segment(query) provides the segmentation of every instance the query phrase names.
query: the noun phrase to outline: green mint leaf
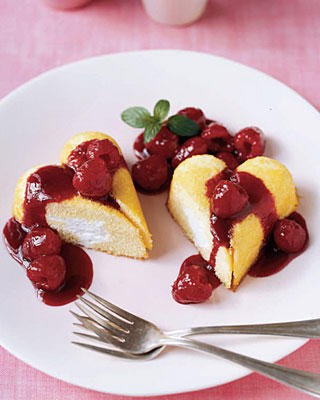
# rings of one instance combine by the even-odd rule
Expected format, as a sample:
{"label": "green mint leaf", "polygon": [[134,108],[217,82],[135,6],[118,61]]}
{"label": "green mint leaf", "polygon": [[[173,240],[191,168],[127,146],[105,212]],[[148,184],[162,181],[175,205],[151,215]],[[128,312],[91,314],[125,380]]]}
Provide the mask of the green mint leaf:
{"label": "green mint leaf", "polygon": [[154,117],[160,122],[162,122],[167,116],[169,112],[170,106],[170,104],[168,100],[167,100],[162,99],[158,101],[154,107],[153,114],[154,112]]}
{"label": "green mint leaf", "polygon": [[150,120],[145,127],[144,136],[144,143],[147,143],[153,139],[160,130],[162,126],[162,124],[158,121],[154,119],[152,120]]}
{"label": "green mint leaf", "polygon": [[194,121],[187,117],[186,116],[177,114],[178,115],[171,116],[168,120],[167,125],[170,131],[174,133],[179,136],[183,136],[190,137],[198,135],[200,132],[200,128],[198,124]]}
{"label": "green mint leaf", "polygon": [[137,128],[144,128],[148,122],[151,117],[151,116],[148,110],[143,107],[131,107],[123,111],[121,115],[121,119],[127,124],[132,127]]}

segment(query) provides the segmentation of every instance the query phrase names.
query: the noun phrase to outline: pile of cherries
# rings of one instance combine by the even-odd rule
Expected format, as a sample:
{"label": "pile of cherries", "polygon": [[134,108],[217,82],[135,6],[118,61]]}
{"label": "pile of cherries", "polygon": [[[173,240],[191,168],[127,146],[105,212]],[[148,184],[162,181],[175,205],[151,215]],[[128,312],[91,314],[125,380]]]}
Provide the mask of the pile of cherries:
{"label": "pile of cherries", "polygon": [[178,111],[177,115],[183,115],[197,123],[199,127],[199,134],[190,138],[183,136],[178,136],[169,130],[165,122],[160,130],[154,138],[146,144],[144,140],[144,133],[141,133],[136,139],[134,145],[134,151],[139,161],[132,166],[132,176],[137,188],[145,192],[152,193],[156,193],[165,189],[170,181],[172,172],[182,161],[194,155],[207,154],[212,154],[224,161],[230,169],[234,170],[239,164],[249,159],[264,154],[265,142],[261,129],[254,127],[248,127],[241,130],[233,136],[230,133],[224,126],[217,122],[207,119],[201,109],[190,107]]}
{"label": "pile of cherries", "polygon": [[123,159],[117,147],[108,139],[98,140],[95,139],[81,143],[71,152],[68,158],[67,165],[74,170],[75,173],[72,181],[74,188],[83,196],[94,198],[100,198],[106,196],[110,193],[112,186],[112,178],[114,173],[119,167],[123,163]]}
{"label": "pile of cherries", "polygon": [[28,233],[20,223],[13,218],[11,218],[4,227],[4,236],[11,251],[15,259],[26,267],[26,272],[27,276],[36,288],[46,291],[55,291],[60,289],[64,285],[66,274],[66,264],[64,259],[60,254],[61,252],[62,242],[58,234],[50,228],[44,227],[34,227]]}

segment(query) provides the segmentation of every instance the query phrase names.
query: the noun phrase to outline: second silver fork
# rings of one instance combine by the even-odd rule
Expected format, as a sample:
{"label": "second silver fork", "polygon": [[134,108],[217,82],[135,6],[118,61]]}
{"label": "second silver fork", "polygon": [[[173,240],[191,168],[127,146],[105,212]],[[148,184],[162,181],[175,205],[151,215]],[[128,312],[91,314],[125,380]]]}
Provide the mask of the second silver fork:
{"label": "second silver fork", "polygon": [[[148,355],[152,358],[158,354],[160,346],[176,346],[207,353],[226,359],[273,379],[320,398],[320,374],[293,369],[256,359],[212,345],[190,339],[186,337],[178,336],[184,331],[175,331],[174,335],[169,336],[168,332],[164,332],[152,323],[134,315],[116,306],[102,298],[88,291],[84,291],[100,305],[83,298],[78,298],[87,306],[77,305],[87,316],[83,316],[73,313],[80,322],[80,326],[94,333],[94,336],[81,334],[82,336],[110,344],[121,350],[125,354],[130,354],[138,359],[142,355]],[[259,325],[259,334],[275,334],[272,325],[280,335],[304,337],[319,337],[320,324],[319,320],[303,321],[290,323]],[[228,333],[232,331],[236,333],[254,333],[248,325],[240,327],[227,327]],[[81,346],[101,352],[111,354],[112,350],[77,342],[72,342]],[[196,328],[196,333],[201,334],[208,332],[208,328]],[[189,329],[187,335],[191,334]]]}

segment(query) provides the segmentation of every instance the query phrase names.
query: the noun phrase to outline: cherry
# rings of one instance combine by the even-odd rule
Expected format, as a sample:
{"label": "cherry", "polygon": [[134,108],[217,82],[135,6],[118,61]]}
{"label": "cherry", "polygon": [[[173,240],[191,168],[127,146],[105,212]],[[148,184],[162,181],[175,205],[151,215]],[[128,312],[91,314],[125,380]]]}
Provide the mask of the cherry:
{"label": "cherry", "polygon": [[92,140],[91,141],[87,141],[80,144],[72,150],[68,157],[67,162],[68,166],[76,171],[77,169],[87,161],[87,154],[86,156],[87,149]]}
{"label": "cherry", "polygon": [[49,228],[35,227],[27,234],[23,242],[22,249],[22,253],[25,258],[29,260],[33,260],[43,255],[50,255],[59,254],[61,249],[61,240],[57,233],[56,233],[51,229]]}
{"label": "cherry", "polygon": [[234,144],[236,149],[238,153],[238,157],[242,162],[254,157],[263,155],[265,148],[265,141],[263,136],[263,132],[257,127],[248,127],[243,129],[236,134],[234,138]]}
{"label": "cherry", "polygon": [[229,169],[234,170],[236,169],[238,165],[238,161],[237,160],[233,154],[229,152],[218,152],[215,156],[220,159],[223,160],[226,164]]}
{"label": "cherry", "polygon": [[132,177],[134,181],[139,187],[148,192],[158,191],[165,185],[168,180],[169,173],[169,169],[168,164],[165,158],[157,154],[154,154],[149,157],[134,164],[132,168]]}
{"label": "cherry", "polygon": [[212,153],[221,152],[232,152],[234,149],[233,138],[228,131],[224,126],[214,121],[209,124],[203,131],[200,136],[206,141],[208,148]]}
{"label": "cherry", "polygon": [[36,288],[41,289],[46,291],[50,291],[57,290],[63,283],[65,279],[66,273],[66,265],[64,260],[61,256],[55,255],[49,255],[47,256],[42,256],[31,262],[27,270],[27,275]]}
{"label": "cherry", "polygon": [[86,155],[89,160],[94,159],[98,157],[102,158],[105,162],[107,167],[110,171],[114,171],[118,168],[120,164],[122,159],[119,151],[117,147],[108,139],[101,140],[93,140],[88,144]]}
{"label": "cherry", "polygon": [[72,182],[75,189],[79,191],[82,195],[90,197],[101,197],[106,195],[110,192],[112,185],[112,177],[111,173],[107,170],[105,162],[100,158],[92,159],[85,162],[76,172],[73,178]]}
{"label": "cherry", "polygon": [[187,271],[189,266],[191,265],[195,265],[199,266],[203,268],[207,271],[207,275],[208,279],[212,286],[213,290],[219,286],[220,286],[221,282],[217,277],[213,269],[209,264],[200,254],[196,254],[189,257],[184,260],[180,268],[179,275]]}
{"label": "cherry", "polygon": [[26,235],[26,233],[22,228],[21,224],[14,218],[12,216],[7,222],[3,230],[3,234],[5,238],[6,242],[7,242],[11,249],[17,251],[22,244],[24,239]]}
{"label": "cherry", "polygon": [[248,201],[248,195],[244,188],[238,184],[227,180],[223,180],[218,183],[213,192],[211,199],[212,210],[214,214],[218,217],[223,218],[227,218],[231,217],[241,211],[246,205]]}
{"label": "cherry", "polygon": [[197,108],[192,107],[188,107],[178,111],[178,113],[177,114],[186,116],[187,117],[190,119],[191,119],[197,123],[201,129],[204,129],[206,125],[206,118],[202,110]]}
{"label": "cherry", "polygon": [[207,152],[207,145],[205,141],[200,137],[193,137],[189,139],[181,146],[181,147],[179,151],[172,160],[172,167],[175,168],[184,160],[194,155],[206,154]]}
{"label": "cherry", "polygon": [[206,269],[203,266],[191,264],[184,268],[184,269],[179,275],[177,279],[174,283],[172,289],[172,295],[174,299],[178,302],[183,304],[194,303],[200,303],[205,301],[210,298],[213,288],[208,278]]}
{"label": "cherry", "polygon": [[307,233],[305,229],[297,222],[291,219],[283,219],[277,221],[274,228],[273,235],[275,243],[278,248],[286,253],[293,253],[298,252],[302,250],[306,242],[307,238]]}
{"label": "cherry", "polygon": [[157,154],[162,156],[167,159],[171,159],[178,152],[179,146],[179,140],[178,136],[172,133],[167,127],[163,126],[153,139],[144,145],[150,154]]}
{"label": "cherry", "polygon": [[147,158],[150,155],[148,151],[145,146],[144,139],[144,134],[143,132],[137,136],[133,146],[136,157],[140,160]]}

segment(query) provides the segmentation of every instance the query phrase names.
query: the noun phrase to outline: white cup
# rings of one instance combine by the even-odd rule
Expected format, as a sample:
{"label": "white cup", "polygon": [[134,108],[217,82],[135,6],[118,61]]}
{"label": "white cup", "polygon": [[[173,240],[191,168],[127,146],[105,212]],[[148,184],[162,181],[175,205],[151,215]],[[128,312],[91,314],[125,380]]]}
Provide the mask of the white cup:
{"label": "white cup", "polygon": [[201,17],[205,10],[208,0],[142,0],[145,10],[149,17],[157,22],[170,25],[184,25],[189,24],[195,21]]}
{"label": "white cup", "polygon": [[61,9],[65,10],[70,9],[78,8],[86,5],[92,1],[93,0],[43,0],[45,3],[54,8]]}

